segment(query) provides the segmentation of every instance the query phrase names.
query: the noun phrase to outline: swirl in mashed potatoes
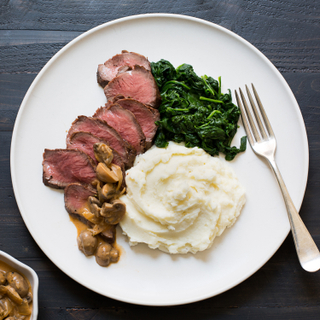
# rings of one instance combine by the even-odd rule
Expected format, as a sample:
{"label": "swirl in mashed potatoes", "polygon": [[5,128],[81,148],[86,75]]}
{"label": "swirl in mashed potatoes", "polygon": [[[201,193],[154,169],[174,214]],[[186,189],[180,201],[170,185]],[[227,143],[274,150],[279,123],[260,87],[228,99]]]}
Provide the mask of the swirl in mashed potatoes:
{"label": "swirl in mashed potatoes", "polygon": [[120,198],[127,206],[127,212],[120,224],[123,231],[129,238],[130,246],[139,243],[145,243],[152,249],[157,249],[174,254],[202,251],[210,247],[215,237],[221,235],[225,228],[233,225],[246,201],[244,188],[240,184],[235,174],[228,164],[218,158],[212,157],[200,148],[187,148],[181,144],[170,142],[166,149],[153,147],[144,154],[138,156],[133,167],[127,171],[126,181],[128,193]]}

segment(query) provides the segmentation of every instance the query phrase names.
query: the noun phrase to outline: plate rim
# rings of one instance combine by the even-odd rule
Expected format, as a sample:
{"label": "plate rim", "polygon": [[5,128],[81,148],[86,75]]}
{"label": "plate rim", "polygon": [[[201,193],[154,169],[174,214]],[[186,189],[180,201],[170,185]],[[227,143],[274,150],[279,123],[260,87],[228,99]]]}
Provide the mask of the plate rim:
{"label": "plate rim", "polygon": [[297,209],[299,213],[306,192],[309,169],[309,146],[307,132],[300,107],[291,89],[281,73],[264,54],[248,41],[234,32],[224,27],[212,22],[199,18],[187,15],[168,13],[148,13],[144,14],[138,14],[115,19],[96,26],[82,33],[68,43],[51,57],[35,77],[27,91],[21,103],[14,123],[10,148],[10,167],[11,179],[16,202],[23,220],[28,230],[36,243],[45,254],[58,268],[75,281],[90,290],[107,297],[128,303],[150,306],[170,306],[187,304],[199,301],[216,296],[231,289],[246,280],[260,269],[275,253],[280,247],[290,231],[289,227],[283,240],[270,256],[266,257],[259,267],[249,271],[240,279],[234,284],[228,286],[222,290],[210,295],[206,294],[188,300],[180,301],[175,301],[171,303],[161,303],[147,301],[147,302],[136,301],[135,299],[124,299],[115,295],[110,294],[106,295],[85,285],[80,282],[53,261],[48,253],[43,250],[43,246],[39,244],[39,239],[33,235],[31,226],[27,224],[27,219],[22,211],[23,206],[20,197],[20,192],[17,191],[17,185],[14,167],[15,146],[17,138],[17,128],[21,120],[23,111],[25,108],[30,95],[35,87],[52,63],[62,55],[66,51],[76,43],[96,32],[105,28],[128,21],[132,20],[152,18],[165,18],[187,20],[206,25],[219,30],[238,40],[255,52],[258,55],[277,73],[279,79],[287,90],[293,101],[298,107],[294,109],[299,115],[298,120],[304,135],[304,160],[306,164],[304,171],[305,178],[302,198]]}

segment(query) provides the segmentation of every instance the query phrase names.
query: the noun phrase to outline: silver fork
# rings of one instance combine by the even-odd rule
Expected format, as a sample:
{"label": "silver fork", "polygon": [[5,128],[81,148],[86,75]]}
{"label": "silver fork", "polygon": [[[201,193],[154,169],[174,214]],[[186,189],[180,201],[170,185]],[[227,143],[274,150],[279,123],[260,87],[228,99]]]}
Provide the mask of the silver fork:
{"label": "silver fork", "polygon": [[235,93],[238,105],[241,111],[242,119],[248,139],[253,150],[256,154],[267,159],[274,172],[281,190],[285,203],[297,253],[302,268],[310,272],[314,272],[320,270],[320,254],[318,249],[297,211],[294,205],[283,180],[274,158],[276,147],[276,139],[269,121],[253,83],[252,88],[257,103],[258,109],[247,86],[246,89],[252,110],[251,112],[242,91],[239,87],[241,101],[236,90]]}

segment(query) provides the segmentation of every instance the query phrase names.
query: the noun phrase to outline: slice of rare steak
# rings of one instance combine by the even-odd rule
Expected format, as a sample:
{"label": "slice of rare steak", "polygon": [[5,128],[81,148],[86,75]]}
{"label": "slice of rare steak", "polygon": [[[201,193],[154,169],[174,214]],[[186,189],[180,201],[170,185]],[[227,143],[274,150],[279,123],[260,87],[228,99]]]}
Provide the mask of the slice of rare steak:
{"label": "slice of rare steak", "polygon": [[79,116],[72,124],[71,128],[70,128],[66,139],[67,145],[70,143],[70,139],[73,133],[81,131],[90,133],[101,139],[105,140],[111,148],[117,152],[121,157],[126,168],[130,168],[132,165],[136,155],[135,149],[126,141],[122,139],[122,138],[118,132],[104,121],[100,119],[83,116]]}
{"label": "slice of rare steak", "polygon": [[[88,199],[90,196],[94,196],[98,193],[97,192],[94,188],[85,186],[79,183],[72,183],[67,186],[66,187],[64,191],[64,197],[65,207],[68,213],[78,216],[81,216],[83,211],[88,210]],[[86,219],[83,222],[87,223]]]}
{"label": "slice of rare steak", "polygon": [[159,107],[161,100],[160,92],[157,85],[151,72],[147,70],[143,67],[136,65],[133,69],[122,73],[118,75],[105,86],[104,92],[108,100],[112,99],[118,95],[122,95],[126,98],[132,98],[150,106],[155,108]]}
{"label": "slice of rare steak", "polygon": [[[107,145],[109,144],[105,141],[106,140],[101,139],[96,136],[92,135],[91,133],[79,131],[80,132],[75,132],[71,135],[68,143],[67,146],[68,149],[76,149],[80,150],[84,152],[92,158],[96,165],[98,162],[95,157],[93,147],[95,143],[103,143]],[[118,152],[114,150],[109,146],[112,150],[113,158],[112,162],[120,167],[123,173],[123,187],[125,187],[125,167],[123,161]]]}
{"label": "slice of rare steak", "polygon": [[[104,88],[108,83],[110,81],[120,72],[126,69],[132,69],[136,65],[142,66],[147,70],[151,71],[150,63],[146,57],[142,55],[133,52],[129,52],[124,49],[121,54],[117,54],[103,64],[98,64],[97,76],[97,80],[99,84]],[[129,68],[122,68],[127,67]]]}
{"label": "slice of rare steak", "polygon": [[65,188],[68,184],[78,182],[89,186],[96,178],[95,165],[91,158],[85,153],[79,150],[59,149],[49,150],[51,149],[45,149],[43,156],[43,181],[45,185],[55,188]]}
{"label": "slice of rare steak", "polygon": [[[89,155],[97,165],[99,163],[98,162],[95,157],[94,153],[93,146],[96,143],[103,143],[107,145],[108,145],[107,141],[103,140],[96,136],[91,134],[91,133],[79,131],[80,132],[75,132],[71,135],[68,143],[67,146],[68,149],[77,149],[82,151]],[[114,150],[109,146],[112,150],[113,155],[113,159],[112,163],[113,163],[121,167],[125,167],[124,166],[122,159],[118,153],[118,152]]]}
{"label": "slice of rare steak", "polygon": [[142,130],[133,113],[123,108],[117,104],[113,104],[109,106],[101,107],[96,111],[93,117],[95,117],[105,121],[118,132],[124,140],[128,141],[136,150],[138,155],[139,154],[143,153],[145,149],[145,142],[146,138]]}
{"label": "slice of rare steak", "polygon": [[115,102],[125,109],[131,111],[134,115],[136,119],[141,127],[144,134],[146,138],[146,149],[150,148],[157,130],[157,126],[154,122],[160,120],[160,114],[158,110],[150,107],[136,100],[129,98],[125,99],[120,99]]}
{"label": "slice of rare steak", "polygon": [[[88,227],[93,228],[95,224],[101,223],[101,218],[97,218],[94,214],[89,211],[89,203],[88,198],[96,196],[96,190],[91,187],[82,185],[78,183],[70,183],[64,190],[64,197],[65,207],[68,213],[73,217],[77,219],[88,226]],[[112,244],[115,240],[116,230],[116,226],[108,225],[106,224],[104,229],[100,235],[102,239]]]}

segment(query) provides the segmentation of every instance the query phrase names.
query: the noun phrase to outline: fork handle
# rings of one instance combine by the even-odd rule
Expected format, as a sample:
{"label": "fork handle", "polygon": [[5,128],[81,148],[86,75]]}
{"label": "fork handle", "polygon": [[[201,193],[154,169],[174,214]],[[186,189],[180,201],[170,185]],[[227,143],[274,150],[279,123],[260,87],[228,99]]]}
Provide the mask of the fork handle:
{"label": "fork handle", "polygon": [[271,166],[274,172],[281,190],[285,203],[287,210],[289,220],[294,241],[298,257],[302,268],[309,272],[314,272],[320,270],[320,254],[318,249],[315,243],[302,220],[295,207],[290,196],[282,177],[280,172],[274,159],[268,159]]}

